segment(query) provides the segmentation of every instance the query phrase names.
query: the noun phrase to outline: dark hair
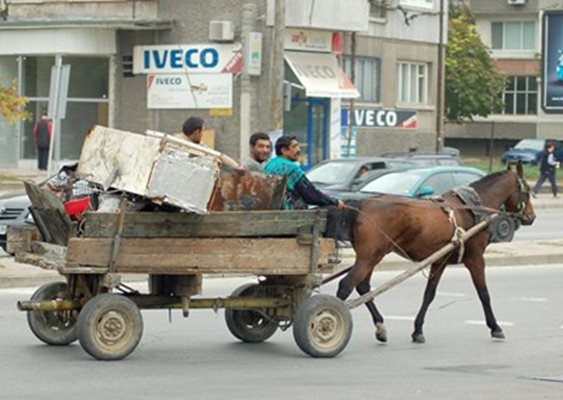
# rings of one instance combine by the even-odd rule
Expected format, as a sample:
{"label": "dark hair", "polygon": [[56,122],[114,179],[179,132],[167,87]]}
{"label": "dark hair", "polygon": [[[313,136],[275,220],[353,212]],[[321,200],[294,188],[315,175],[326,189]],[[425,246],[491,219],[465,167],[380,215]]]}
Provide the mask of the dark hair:
{"label": "dark hair", "polygon": [[281,156],[282,154],[282,149],[287,149],[290,147],[291,143],[293,140],[297,141],[297,137],[295,136],[282,136],[276,141],[275,146],[275,151],[277,156]]}
{"label": "dark hair", "polygon": [[188,136],[192,134],[196,131],[202,129],[204,124],[204,120],[202,118],[198,117],[190,117],[184,122],[182,130],[184,134]]}
{"label": "dark hair", "polygon": [[265,133],[261,132],[257,132],[253,134],[252,134],[250,138],[249,142],[251,146],[255,146],[258,140],[265,140],[270,141],[270,137]]}
{"label": "dark hair", "polygon": [[555,149],[555,142],[551,141],[546,141],[544,149],[546,150],[550,147],[553,146]]}

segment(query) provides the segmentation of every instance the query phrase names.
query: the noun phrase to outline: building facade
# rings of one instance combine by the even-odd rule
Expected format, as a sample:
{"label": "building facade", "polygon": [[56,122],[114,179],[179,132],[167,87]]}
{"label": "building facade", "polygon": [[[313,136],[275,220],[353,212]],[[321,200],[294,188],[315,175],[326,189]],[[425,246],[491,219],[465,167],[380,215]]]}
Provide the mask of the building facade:
{"label": "building facade", "polygon": [[[302,164],[307,167],[325,158],[342,156],[350,99],[356,98],[357,155],[371,155],[414,148],[433,149],[436,127],[436,109],[438,0],[386,0],[383,8],[364,0],[285,0],[283,94],[274,83],[277,76],[274,34],[275,0],[154,0],[62,1],[0,0],[0,78],[3,84],[17,82],[19,93],[29,98],[28,110],[33,118],[13,126],[0,119],[0,165],[34,167],[36,158],[32,127],[40,112],[48,111],[53,68],[70,67],[66,116],[54,122],[57,135],[54,151],[56,160],[78,159],[85,133],[95,124],[138,132],[149,130],[177,133],[188,116],[202,116],[214,134],[214,148],[237,158],[244,158],[248,150],[248,136],[255,131],[273,132],[275,124],[272,100],[284,96],[283,133],[296,135],[304,145]],[[357,49],[356,88],[342,69],[351,75],[350,32],[358,32]]]}
{"label": "building facade", "polygon": [[471,0],[469,4],[483,41],[491,50],[491,55],[499,70],[506,75],[506,85],[502,95],[504,107],[502,112],[485,118],[477,118],[473,121],[460,125],[448,125],[447,130],[446,143],[461,149],[465,155],[485,156],[491,153],[497,156],[522,138],[563,138],[563,116],[558,112],[547,112],[542,105],[542,88],[545,82],[542,77],[543,12],[561,6],[554,2],[535,0],[506,0],[493,2],[484,0]]}

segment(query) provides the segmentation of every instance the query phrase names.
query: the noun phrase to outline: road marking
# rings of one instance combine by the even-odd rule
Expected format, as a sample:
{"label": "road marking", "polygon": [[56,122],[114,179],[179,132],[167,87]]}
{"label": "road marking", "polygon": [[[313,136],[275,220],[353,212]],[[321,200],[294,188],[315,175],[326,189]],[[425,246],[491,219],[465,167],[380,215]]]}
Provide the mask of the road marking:
{"label": "road marking", "polygon": [[463,293],[445,292],[437,292],[437,294],[438,296],[451,297],[461,298],[466,296],[467,295]]}
{"label": "road marking", "polygon": [[[486,325],[486,322],[483,320],[466,320],[462,323],[466,324],[473,325]],[[503,326],[513,326],[516,325],[512,322],[507,322],[497,321],[498,325]]]}
{"label": "road marking", "polygon": [[392,320],[403,321],[407,321],[411,322],[414,321],[415,317],[413,316],[384,316],[385,320]]}
{"label": "road marking", "polygon": [[546,302],[550,301],[546,298],[537,297],[514,297],[510,299],[514,301],[533,302]]}

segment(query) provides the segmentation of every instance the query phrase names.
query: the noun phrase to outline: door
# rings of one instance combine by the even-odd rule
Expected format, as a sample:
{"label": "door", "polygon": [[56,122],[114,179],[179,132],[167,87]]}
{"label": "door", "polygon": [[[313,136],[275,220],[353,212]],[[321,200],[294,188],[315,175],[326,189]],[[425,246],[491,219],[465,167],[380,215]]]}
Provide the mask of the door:
{"label": "door", "polygon": [[307,170],[322,161],[328,158],[329,152],[329,98],[305,98],[296,96],[292,98],[291,110],[286,112],[284,116],[284,134],[296,136],[301,145],[301,157],[300,162],[302,170]]}

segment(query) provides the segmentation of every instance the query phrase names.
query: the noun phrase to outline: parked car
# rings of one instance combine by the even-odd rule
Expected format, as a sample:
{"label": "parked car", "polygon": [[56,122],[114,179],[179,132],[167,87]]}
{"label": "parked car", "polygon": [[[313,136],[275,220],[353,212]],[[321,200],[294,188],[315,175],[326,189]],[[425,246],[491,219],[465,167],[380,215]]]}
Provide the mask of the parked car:
{"label": "parked car", "polygon": [[546,142],[553,142],[555,145],[555,155],[558,160],[563,160],[563,141],[552,139],[522,139],[512,148],[505,152],[501,156],[501,162],[505,164],[508,163],[518,163],[536,165],[539,161],[540,156],[545,147]]}
{"label": "parked car", "polygon": [[415,168],[406,170],[390,171],[379,176],[367,182],[355,192],[342,197],[349,199],[362,199],[372,196],[377,193],[381,193],[399,195],[414,198],[421,198],[433,195],[440,195],[455,187],[464,186],[485,176],[485,173],[478,169],[469,167],[457,166],[438,166],[440,167],[420,168]]}
{"label": "parked car", "polygon": [[26,194],[18,193],[12,193],[0,197],[0,247],[5,251],[7,251],[6,244],[7,246],[7,231],[9,226],[14,225],[23,225],[27,223],[34,224],[28,208],[32,205]]}
{"label": "parked car", "polygon": [[458,153],[448,151],[443,153],[426,153],[420,152],[398,153],[386,153],[381,156],[395,160],[404,160],[422,167],[441,166],[459,166],[463,164],[462,160],[460,158]]}
{"label": "parked car", "polygon": [[361,158],[339,159],[326,160],[316,165],[306,173],[307,178],[324,192],[330,194],[353,191],[366,181],[371,179],[383,172],[391,169],[415,167],[415,164],[405,160],[397,160],[378,157],[365,157]]}

